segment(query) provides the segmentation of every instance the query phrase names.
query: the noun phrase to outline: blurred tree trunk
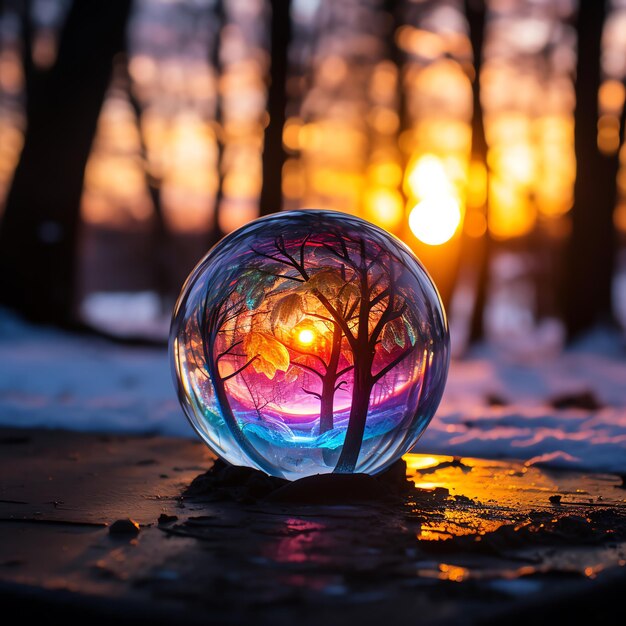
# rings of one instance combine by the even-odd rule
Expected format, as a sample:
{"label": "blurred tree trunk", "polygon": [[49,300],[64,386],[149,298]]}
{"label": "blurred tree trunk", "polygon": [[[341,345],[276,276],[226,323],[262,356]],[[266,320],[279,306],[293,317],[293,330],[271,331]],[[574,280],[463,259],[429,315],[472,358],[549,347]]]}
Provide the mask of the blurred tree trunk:
{"label": "blurred tree trunk", "polygon": [[142,108],[141,104],[133,92],[132,80],[128,72],[128,59],[126,59],[125,68],[126,79],[129,101],[134,112],[136,121],[145,176],[146,187],[153,206],[153,213],[151,237],[151,259],[154,276],[154,286],[159,297],[162,312],[165,312],[167,296],[176,296],[168,268],[168,249],[171,245],[168,228],[165,219],[161,197],[161,190],[162,182],[161,177],[156,177],[151,170],[148,147],[142,125]]}
{"label": "blurred tree trunk", "polygon": [[132,0],[73,2],[61,35],[56,63],[48,70],[38,70],[30,60],[29,37],[25,41],[26,106],[27,126],[23,149],[8,197],[0,231],[0,302],[15,307],[28,317],[36,320],[63,323],[72,320],[73,297],[80,205],[85,167],[90,151],[100,111],[111,76],[113,56],[125,48],[125,27]]}
{"label": "blurred tree trunk", "polygon": [[[472,46],[474,62],[474,75],[472,83],[473,104],[471,160],[484,164],[487,173],[485,201],[484,207],[474,207],[473,210],[482,210],[486,221],[488,217],[488,198],[489,180],[487,160],[487,153],[488,149],[485,135],[483,111],[480,98],[480,78],[482,62],[486,16],[486,6],[484,0],[465,0],[465,10],[469,28],[470,41]],[[464,233],[464,249],[472,249],[476,265],[476,281],[475,298],[471,316],[468,340],[470,344],[482,339],[484,335],[484,314],[488,290],[491,243],[488,226],[482,238],[475,240]]]}
{"label": "blurred tree trunk", "polygon": [[[384,10],[389,14],[390,22],[387,38],[387,50],[390,61],[397,67],[397,80],[396,89],[398,124],[398,128],[396,132],[396,140],[399,146],[400,138],[410,125],[405,94],[404,83],[406,54],[399,48],[396,35],[405,22],[404,4],[402,0],[384,0]],[[403,173],[405,172],[408,164],[405,152],[398,149],[399,163]],[[402,181],[398,188],[402,201],[402,205],[406,210],[407,198]]]}
{"label": "blurred tree trunk", "polygon": [[288,52],[291,35],[291,19],[290,12],[291,0],[271,0],[271,42],[270,51],[271,57],[270,82],[268,96],[268,106],[269,122],[265,130],[263,157],[263,179],[260,200],[260,215],[267,215],[281,210],[283,205],[282,190],[282,171],[287,157],[282,140],[282,136],[286,118],[288,65]]}
{"label": "blurred tree trunk", "polygon": [[577,170],[574,192],[574,205],[571,212],[572,232],[566,256],[566,270],[564,278],[563,311],[568,336],[570,340],[599,322],[610,322],[612,318],[611,293],[616,241],[613,223],[613,213],[616,201],[616,178],[619,162],[616,154],[606,155],[600,152],[597,145],[598,93],[602,78],[600,63],[602,31],[608,5],[602,0],[580,0],[578,15],[578,55],[576,80],[575,147]]}
{"label": "blurred tree trunk", "polygon": [[217,158],[217,185],[212,222],[208,242],[210,247],[214,246],[224,235],[220,223],[220,214],[223,197],[223,159],[225,151],[225,137],[224,122],[221,105],[222,101],[220,83],[222,71],[221,53],[221,38],[226,19],[222,0],[216,0],[214,11],[216,26],[213,48],[210,52],[210,63],[214,69],[217,85],[215,119],[215,128],[218,153]]}

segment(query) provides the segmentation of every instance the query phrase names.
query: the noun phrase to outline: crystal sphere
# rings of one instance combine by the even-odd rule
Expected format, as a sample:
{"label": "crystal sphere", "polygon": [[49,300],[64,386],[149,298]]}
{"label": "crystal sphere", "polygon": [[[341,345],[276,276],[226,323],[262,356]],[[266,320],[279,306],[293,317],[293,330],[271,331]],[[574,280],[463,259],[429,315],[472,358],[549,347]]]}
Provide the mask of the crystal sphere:
{"label": "crystal sphere", "polygon": [[174,311],[170,337],[170,354],[180,402],[191,424],[213,452],[232,464],[248,466],[291,480],[320,473],[379,473],[411,448],[427,426],[441,400],[449,365],[449,334],[444,310],[435,286],[423,266],[405,244],[377,226],[347,214],[309,209],[274,214],[254,221],[225,237],[202,258],[185,283]]}

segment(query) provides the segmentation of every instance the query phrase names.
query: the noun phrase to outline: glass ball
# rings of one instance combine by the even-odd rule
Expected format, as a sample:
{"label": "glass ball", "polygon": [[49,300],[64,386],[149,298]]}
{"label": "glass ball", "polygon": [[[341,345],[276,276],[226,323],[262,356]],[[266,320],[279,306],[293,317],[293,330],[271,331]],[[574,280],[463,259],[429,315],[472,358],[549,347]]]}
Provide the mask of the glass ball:
{"label": "glass ball", "polygon": [[252,467],[290,480],[321,473],[379,473],[412,448],[432,418],[443,393],[449,365],[449,335],[445,313],[438,292],[423,266],[406,245],[377,226],[347,214],[311,209],[279,213],[254,221],[225,237],[202,259],[187,279],[175,308],[170,336],[170,353],[180,402],[192,425],[213,452],[232,464]]}

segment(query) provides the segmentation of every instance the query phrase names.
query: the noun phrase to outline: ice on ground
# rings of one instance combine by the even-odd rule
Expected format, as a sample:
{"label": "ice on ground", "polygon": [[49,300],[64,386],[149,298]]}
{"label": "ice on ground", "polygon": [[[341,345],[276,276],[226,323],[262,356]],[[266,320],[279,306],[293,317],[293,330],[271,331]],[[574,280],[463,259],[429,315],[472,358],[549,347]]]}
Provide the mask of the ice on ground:
{"label": "ice on ground", "polygon": [[[437,414],[415,448],[416,452],[494,458],[516,458],[558,467],[573,467],[626,474],[626,355],[620,337],[597,333],[588,337],[578,347],[554,357],[520,363],[507,358],[506,353],[483,349],[468,359],[453,362],[444,398]],[[31,326],[3,310],[0,314],[0,425],[9,426],[61,428],[85,431],[130,433],[154,433],[183,436],[194,436],[179,406],[172,382],[165,349],[127,347],[96,338],[78,336],[53,329]],[[591,391],[605,407],[598,410],[578,409],[556,410],[550,406],[550,399],[563,394],[577,394],[583,391]],[[488,396],[500,398],[499,406],[489,406]]]}

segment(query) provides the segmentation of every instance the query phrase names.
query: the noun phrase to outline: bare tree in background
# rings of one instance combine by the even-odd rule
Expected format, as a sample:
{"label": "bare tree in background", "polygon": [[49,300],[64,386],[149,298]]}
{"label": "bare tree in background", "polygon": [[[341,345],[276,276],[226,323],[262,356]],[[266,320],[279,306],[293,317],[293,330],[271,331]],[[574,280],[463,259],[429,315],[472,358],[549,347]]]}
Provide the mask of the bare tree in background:
{"label": "bare tree in background", "polygon": [[[173,299],[178,295],[181,282],[190,268],[185,266],[183,277],[177,276],[177,269],[181,258],[186,258],[179,249],[189,245],[169,229],[167,222],[162,199],[163,172],[150,162],[146,133],[142,119],[145,109],[145,104],[136,92],[136,86],[129,71],[129,58],[123,63],[124,81],[130,104],[135,114],[146,185],[153,208],[153,215],[151,221],[150,258],[153,275],[153,286],[160,298],[161,309],[165,313],[170,311]],[[208,235],[202,245],[210,248],[220,240],[224,234],[220,227],[219,209],[223,199],[223,173],[224,135],[219,80],[222,70],[222,65],[220,56],[222,31],[226,23],[224,0],[213,0],[209,7],[202,7],[202,11],[208,11],[209,20],[200,24],[208,43],[207,61],[215,74],[216,87],[215,108],[210,121],[216,136],[217,152],[217,187],[214,200],[214,208],[208,228]],[[193,5],[186,8],[190,14],[189,19],[198,18],[199,9]]]}
{"label": "bare tree in background", "polygon": [[[485,135],[484,118],[480,95],[480,78],[482,62],[486,16],[486,7],[485,0],[465,0],[465,12],[469,28],[469,35],[473,53],[474,76],[472,82],[472,97],[473,101],[472,128],[471,161],[484,164],[488,176],[487,155],[488,148]],[[469,241],[469,237],[464,234],[464,247],[473,247],[477,266],[475,298],[470,321],[469,338],[470,344],[483,338],[484,333],[483,320],[488,288],[490,251],[491,245],[488,227],[480,241]],[[486,184],[485,204],[482,210],[486,220],[488,216],[488,178]]]}
{"label": "bare tree in background", "polygon": [[267,215],[282,209],[282,172],[287,156],[282,142],[283,130],[286,120],[288,64],[288,53],[291,36],[291,0],[271,0],[271,35],[270,55],[271,61],[267,111],[269,119],[265,132],[264,146],[262,159],[263,165],[263,177],[260,201],[260,215]]}
{"label": "bare tree in background", "polygon": [[[566,270],[564,278],[563,312],[569,340],[600,322],[612,321],[612,279],[614,267],[616,240],[613,222],[613,214],[617,197],[616,178],[620,161],[616,154],[602,154],[597,145],[598,93],[602,78],[600,61],[602,52],[602,33],[608,6],[603,0],[580,0],[578,14],[578,56],[576,81],[575,148],[577,171],[574,192],[575,199],[572,211],[572,232],[566,257]],[[624,114],[622,113],[622,131],[624,126]]]}
{"label": "bare tree in background", "polygon": [[171,278],[168,271],[168,259],[165,251],[170,243],[164,214],[161,194],[162,180],[160,176],[156,176],[151,167],[147,142],[142,124],[143,107],[133,90],[132,79],[129,73],[129,66],[128,59],[125,59],[123,66],[125,80],[129,101],[134,113],[140,143],[141,157],[145,174],[146,187],[153,207],[153,212],[151,238],[151,258],[153,266],[154,286],[160,298],[162,308],[165,308],[165,296],[170,295],[171,289]]}
{"label": "bare tree in background", "polygon": [[[390,23],[387,32],[387,52],[390,60],[397,67],[398,75],[396,86],[398,121],[398,128],[395,135],[398,142],[404,131],[406,131],[409,125],[407,110],[407,104],[404,89],[404,74],[406,55],[400,48],[397,41],[397,33],[405,21],[405,6],[402,0],[385,0],[384,7],[389,16]],[[406,171],[407,159],[402,150],[398,150],[402,172]],[[398,188],[402,201],[402,205],[406,207],[407,201],[406,194],[401,183]]]}
{"label": "bare tree in background", "polygon": [[[72,322],[80,206],[85,168],[95,133],[100,110],[110,81],[114,56],[125,49],[125,33],[131,0],[90,0],[89,2],[75,1],[71,6],[61,35],[57,59],[50,69],[40,69],[33,63],[31,29],[25,26],[24,51],[27,126],[23,149],[8,196],[0,231],[0,302],[15,307],[31,319],[61,323]],[[26,24],[31,15],[26,11]]]}
{"label": "bare tree in background", "polygon": [[217,86],[215,120],[216,139],[218,148],[217,165],[217,188],[215,196],[212,225],[209,237],[209,245],[213,246],[225,235],[220,225],[220,213],[223,197],[223,177],[224,131],[221,91],[219,81],[222,71],[222,65],[220,53],[221,49],[222,31],[226,22],[223,0],[216,0],[214,10],[215,20],[217,25],[213,48],[210,52],[210,63],[214,69],[216,77]]}

